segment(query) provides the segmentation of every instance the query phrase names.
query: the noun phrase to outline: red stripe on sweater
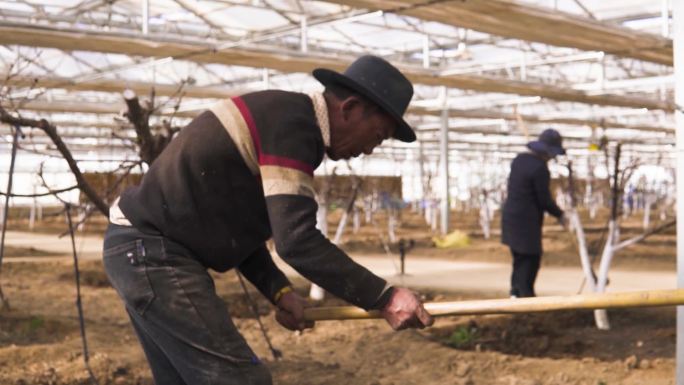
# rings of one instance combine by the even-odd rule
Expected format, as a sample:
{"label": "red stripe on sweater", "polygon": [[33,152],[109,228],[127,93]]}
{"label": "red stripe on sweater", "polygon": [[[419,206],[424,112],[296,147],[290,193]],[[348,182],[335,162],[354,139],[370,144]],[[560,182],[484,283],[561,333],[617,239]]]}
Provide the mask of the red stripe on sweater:
{"label": "red stripe on sweater", "polygon": [[243,100],[239,97],[233,97],[232,100],[238,109],[240,113],[245,121],[248,127],[257,153],[257,156],[260,160],[261,156],[261,149],[260,138],[257,129],[250,111]]}
{"label": "red stripe on sweater", "polygon": [[266,154],[262,152],[259,134],[255,123],[250,111],[243,100],[239,97],[234,97],[232,99],[249,128],[250,134],[254,143],[260,165],[272,165],[290,168],[298,170],[310,175],[313,176],[313,167],[307,163],[295,159],[274,155]]}

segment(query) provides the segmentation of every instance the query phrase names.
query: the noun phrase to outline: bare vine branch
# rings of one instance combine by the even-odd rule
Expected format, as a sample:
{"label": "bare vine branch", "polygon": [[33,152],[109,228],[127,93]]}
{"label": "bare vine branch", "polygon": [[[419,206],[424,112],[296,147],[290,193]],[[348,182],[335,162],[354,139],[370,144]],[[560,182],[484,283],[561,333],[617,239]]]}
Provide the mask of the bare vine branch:
{"label": "bare vine branch", "polygon": [[135,128],[137,138],[136,142],[139,147],[139,153],[141,160],[149,165],[154,161],[173,138],[174,130],[170,128],[169,122],[166,135],[162,134],[153,134],[149,122],[151,116],[156,110],[153,103],[154,91],[151,92],[151,101],[146,102],[146,107],[142,106],[136,94],[131,90],[126,90],[123,94],[128,110],[125,115]]}
{"label": "bare vine branch", "polygon": [[38,120],[15,117],[10,114],[0,105],[0,122],[16,125],[23,127],[31,127],[41,129],[48,135],[59,151],[67,163],[71,171],[74,175],[81,190],[103,215],[108,216],[109,212],[109,208],[105,201],[97,194],[93,188],[84,177],[76,161],[58,133],[56,127],[44,119]]}

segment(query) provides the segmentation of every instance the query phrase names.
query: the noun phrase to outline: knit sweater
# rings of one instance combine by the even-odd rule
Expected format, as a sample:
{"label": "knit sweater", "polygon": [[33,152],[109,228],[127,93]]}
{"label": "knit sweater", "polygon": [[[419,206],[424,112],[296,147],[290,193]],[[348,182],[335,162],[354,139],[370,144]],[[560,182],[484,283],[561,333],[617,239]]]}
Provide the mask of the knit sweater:
{"label": "knit sweater", "polygon": [[267,239],[273,237],[278,254],[300,274],[337,296],[365,309],[382,307],[391,295],[386,282],[355,262],[323,236],[316,227],[317,204],[314,198],[313,172],[321,162],[326,148],[320,125],[327,125],[327,111],[316,111],[310,97],[304,94],[272,90],[251,93],[222,101],[193,120],[168,146],[154,162],[138,186],[126,190],[119,199],[119,207],[126,219],[140,231],[160,234],[188,247],[207,268],[223,272],[236,267],[269,299],[289,282],[274,264],[264,244]]}

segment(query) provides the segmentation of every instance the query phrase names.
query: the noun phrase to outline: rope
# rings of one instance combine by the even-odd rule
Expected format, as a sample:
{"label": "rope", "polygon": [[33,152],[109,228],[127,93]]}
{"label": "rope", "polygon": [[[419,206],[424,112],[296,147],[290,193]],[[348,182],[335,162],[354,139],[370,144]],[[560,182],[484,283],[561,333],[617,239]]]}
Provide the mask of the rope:
{"label": "rope", "polygon": [[80,287],[80,274],[78,264],[78,260],[76,248],[74,230],[70,211],[71,205],[67,203],[65,205],[65,214],[67,219],[73,254],[75,277],[75,279],[77,294],[76,304],[78,312],[81,337],[83,345],[83,354],[85,367],[89,374],[91,382],[96,385],[100,385],[99,384],[89,364],[89,353],[86,336],[85,328],[85,324],[82,307]]}
{"label": "rope", "polygon": [[385,254],[391,262],[396,272],[400,277],[401,284],[403,285],[403,275],[399,274],[401,273],[400,267],[397,264],[392,254],[388,243],[383,235],[382,231],[379,226],[374,217],[371,222],[381,242],[383,248],[385,252]]}
{"label": "rope", "polygon": [[269,337],[266,329],[261,320],[256,303],[252,298],[248,291],[248,289],[240,272],[236,270],[236,275],[237,275],[245,296],[250,306],[250,308],[258,324],[261,331],[274,359],[275,360],[279,360],[283,356],[282,352],[274,347]]}
{"label": "rope", "polygon": [[[13,179],[13,175],[18,145],[19,136],[24,137],[24,135],[19,125],[14,125],[15,130],[13,137],[10,166],[8,176],[7,190],[8,194],[11,194]],[[5,198],[2,226],[2,231],[0,239],[0,272],[2,265],[2,261],[4,254],[4,249],[8,218],[9,216],[9,205],[10,195],[6,195]],[[5,310],[9,310],[10,306],[8,301],[5,297],[0,284],[0,300],[2,303],[2,308]]]}

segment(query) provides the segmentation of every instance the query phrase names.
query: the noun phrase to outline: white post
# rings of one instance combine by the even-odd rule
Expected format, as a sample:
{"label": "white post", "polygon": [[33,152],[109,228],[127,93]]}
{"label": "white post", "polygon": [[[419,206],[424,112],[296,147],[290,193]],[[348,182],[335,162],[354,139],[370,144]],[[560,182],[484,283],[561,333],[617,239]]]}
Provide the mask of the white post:
{"label": "white post", "polygon": [[426,224],[431,225],[432,211],[433,209],[431,204],[431,200],[425,200],[424,204],[425,206],[424,213],[424,217]]}
{"label": "white post", "polygon": [[308,32],[307,17],[303,16],[301,20],[301,26],[300,45],[300,49],[302,53],[307,53],[308,51]]}
{"label": "white post", "polygon": [[[608,274],[614,253],[613,245],[614,246],[619,238],[617,224],[617,220],[611,220],[609,223],[608,233],[606,243],[601,258],[597,281],[596,292],[601,293],[605,292],[608,279]],[[598,327],[604,330],[609,330],[609,325],[606,318],[604,327]]]}
{"label": "white post", "polygon": [[397,242],[396,233],[395,234],[396,219],[396,215],[394,210],[389,208],[388,213],[388,232],[389,240],[392,244],[393,243]]}
{"label": "white post", "polygon": [[654,201],[654,195],[649,192],[650,193],[645,193],[645,203],[643,223],[643,229],[647,231],[650,226],[651,207]]}
{"label": "white post", "polygon": [[439,202],[435,201],[431,201],[431,215],[430,219],[431,229],[432,231],[436,231],[438,227],[439,211],[437,205],[438,207]]}
{"label": "white post", "polygon": [[490,201],[488,193],[484,192],[480,195],[480,200],[479,221],[482,228],[483,232],[484,239],[490,239],[490,227],[492,216],[492,211],[490,207]]}
{"label": "white post", "polygon": [[345,227],[348,220],[348,212],[345,210],[338,224],[334,238],[332,241],[335,244],[339,244],[340,241],[344,232]]}
{"label": "white post", "polygon": [[663,37],[669,37],[669,0],[661,0],[661,23],[662,21],[661,29],[661,33]]}
{"label": "white post", "polygon": [[[577,239],[580,256],[581,264],[587,285],[591,292],[597,292],[597,283],[594,276],[588,251],[586,241],[586,236],[577,210],[573,209],[570,212],[570,227],[574,230]],[[594,311],[595,322],[598,329],[607,330],[610,328],[606,309],[598,309]]]}
{"label": "white post", "polygon": [[[328,235],[327,208],[326,202],[319,200],[319,203],[317,213],[317,222],[316,226],[327,239]],[[314,300],[323,300],[325,296],[325,292],[324,289],[317,285],[312,283],[310,288],[309,297]]]}
{"label": "white post", "polygon": [[520,80],[522,81],[526,81],[526,57],[525,53],[523,53],[521,54],[520,65]]}
{"label": "white post", "polygon": [[[672,1],[673,25],[672,35],[674,43],[675,96],[676,110],[675,114],[676,130],[676,157],[677,161],[676,176],[676,194],[677,218],[684,218],[684,200],[682,196],[684,192],[684,114],[682,110],[684,103],[684,51],[684,1]],[[677,332],[676,355],[676,385],[684,385],[684,306],[678,306],[677,311]],[[678,220],[677,225],[677,288],[684,288],[684,220]]]}
{"label": "white post", "polygon": [[317,222],[316,226],[327,239],[328,233],[327,210],[327,206],[325,202],[321,202],[318,207],[317,214]]}
{"label": "white post", "polygon": [[149,32],[149,0],[143,0],[142,5],[142,33],[146,36]]}
{"label": "white post", "polygon": [[590,197],[589,215],[592,220],[596,218],[596,216],[599,206],[599,201],[598,197],[596,193],[592,193]]}
{"label": "white post", "polygon": [[483,230],[483,234],[485,240],[490,238],[490,214],[489,209],[486,204],[480,208],[480,223]]}
{"label": "white post", "polygon": [[658,204],[660,215],[660,220],[663,221],[667,219],[667,210],[671,208],[673,203],[674,199],[669,188],[668,187],[664,193],[665,195],[662,199],[659,205]]}
{"label": "white post", "polygon": [[36,212],[36,198],[34,198],[30,207],[29,218],[29,230],[33,231],[35,226]]}
{"label": "white post", "polygon": [[371,223],[372,219],[372,202],[373,198],[372,195],[369,195],[364,198],[364,203],[365,223],[367,224]]}
{"label": "white post", "polygon": [[428,69],[430,68],[430,40],[429,35],[425,34],[423,40],[423,68]]}
{"label": "white post", "polygon": [[449,172],[448,133],[449,113],[447,103],[447,99],[448,97],[446,87],[444,87],[443,90],[444,104],[441,117],[442,119],[440,133],[440,164],[442,181],[441,216],[441,225],[440,229],[443,236],[449,232]]}
{"label": "white post", "polygon": [[424,174],[424,150],[423,143],[419,138],[418,143],[418,164],[419,186],[420,195],[419,198],[419,212],[423,212],[423,208],[426,202],[426,194],[427,196]]}
{"label": "white post", "polygon": [[353,233],[356,234],[357,234],[360,228],[360,218],[359,209],[356,207],[354,207],[353,212]]}
{"label": "white post", "polygon": [[[593,188],[594,179],[595,157],[595,150],[590,150],[590,151],[586,158],[587,166],[586,193],[585,191],[586,203],[588,207],[590,219],[595,219],[598,206],[598,200],[595,192]],[[592,127],[592,133],[591,137],[592,141],[596,141],[596,129]]]}
{"label": "white post", "polygon": [[83,209],[79,214],[77,218],[77,221],[79,224],[76,230],[80,231],[78,232],[83,232],[86,224],[84,220],[85,218],[87,209]]}
{"label": "white post", "polygon": [[270,73],[268,68],[263,68],[262,71],[262,81],[263,89],[265,90],[269,90],[270,88]]}
{"label": "white post", "polygon": [[604,90],[605,86],[605,77],[606,69],[605,60],[605,55],[603,55],[599,63],[599,70],[597,82],[599,85],[601,90]]}

